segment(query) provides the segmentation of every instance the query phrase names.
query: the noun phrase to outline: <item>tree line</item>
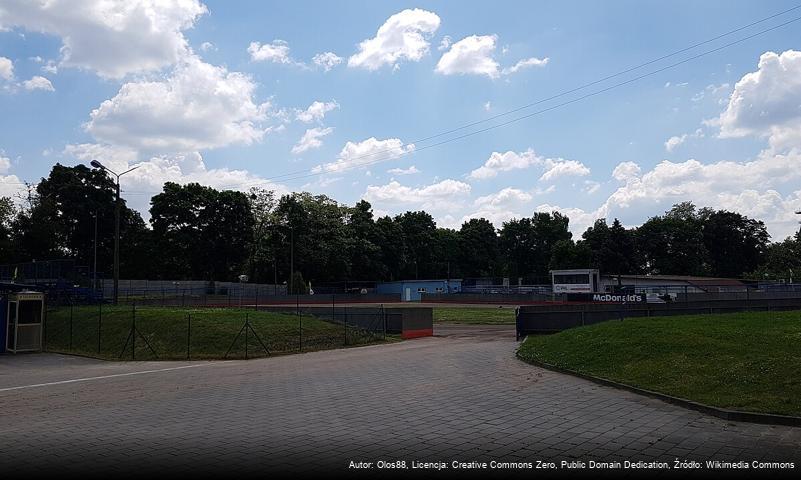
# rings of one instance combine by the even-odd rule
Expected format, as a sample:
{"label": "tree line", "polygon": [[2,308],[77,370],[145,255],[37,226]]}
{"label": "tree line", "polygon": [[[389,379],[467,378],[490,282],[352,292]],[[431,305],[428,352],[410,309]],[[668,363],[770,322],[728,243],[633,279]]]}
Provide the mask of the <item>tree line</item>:
{"label": "tree line", "polygon": [[[598,220],[575,240],[569,229],[569,217],[555,211],[507,221],[498,229],[486,219],[470,219],[456,229],[438,227],[431,215],[424,211],[408,211],[399,215],[375,218],[370,204],[363,200],[350,207],[325,196],[304,192],[278,196],[272,191],[255,188],[247,192],[220,190],[194,183],[183,185],[165,182],[162,192],[151,198],[149,226],[138,213],[123,203],[121,219],[121,277],[139,279],[193,279],[231,281],[247,274],[252,282],[284,283],[294,270],[300,288],[308,282],[442,278],[505,277],[528,284],[550,283],[548,270],[564,268],[596,268],[607,274],[659,274],[740,277],[777,280],[801,275],[801,233],[773,244],[763,222],[730,211],[699,208],[686,201],[634,228],[625,228],[619,220]],[[22,201],[0,198],[0,264],[69,258],[81,265],[93,267],[97,226],[97,271],[112,272],[114,233],[115,185],[105,173],[81,165],[70,167],[56,164],[47,178],[29,189]]]}

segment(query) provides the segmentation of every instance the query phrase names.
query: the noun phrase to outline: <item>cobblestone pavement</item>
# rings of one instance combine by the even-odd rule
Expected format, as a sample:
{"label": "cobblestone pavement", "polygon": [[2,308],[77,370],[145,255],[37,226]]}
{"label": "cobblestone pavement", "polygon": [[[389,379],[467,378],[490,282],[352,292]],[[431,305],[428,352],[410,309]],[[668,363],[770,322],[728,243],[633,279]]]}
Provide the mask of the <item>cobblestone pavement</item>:
{"label": "cobblestone pavement", "polygon": [[575,459],[590,460],[662,460],[687,459],[796,461],[801,457],[801,429],[729,422],[662,402],[524,364],[515,358],[514,327],[446,327],[437,328],[437,337],[398,343],[246,361],[116,363],[53,355],[0,356],[0,472],[32,473],[57,469],[59,473],[168,471],[172,473],[215,472],[230,474],[276,470],[324,470],[347,467],[349,461],[406,460],[485,460],[522,461]]}

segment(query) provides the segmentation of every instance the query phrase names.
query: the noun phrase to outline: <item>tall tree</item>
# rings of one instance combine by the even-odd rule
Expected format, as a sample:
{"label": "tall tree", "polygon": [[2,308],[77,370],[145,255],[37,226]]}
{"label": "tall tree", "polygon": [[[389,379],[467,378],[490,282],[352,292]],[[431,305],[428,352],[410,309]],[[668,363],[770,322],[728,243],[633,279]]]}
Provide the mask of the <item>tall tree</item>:
{"label": "tall tree", "polygon": [[162,192],[151,199],[151,222],[153,226],[154,241],[162,255],[161,278],[172,278],[176,277],[215,280],[235,280],[238,275],[243,273],[253,235],[253,226],[249,199],[243,192],[220,191],[194,183],[182,186],[175,183],[167,182]]}
{"label": "tall tree", "polygon": [[703,226],[703,239],[708,255],[711,275],[718,277],[741,277],[743,273],[755,270],[761,262],[767,248],[768,242],[770,237],[763,222],[752,219],[734,212],[705,208],[700,211],[699,217]]}
{"label": "tall tree", "polygon": [[358,280],[372,280],[386,277],[386,269],[381,260],[381,249],[377,242],[378,238],[377,228],[373,218],[372,208],[369,202],[361,200],[353,207],[348,209],[345,237],[347,248],[347,253],[350,266],[350,278]]}
{"label": "tall tree", "polygon": [[635,244],[635,237],[634,233],[624,228],[617,218],[613,222],[612,227],[608,226],[605,219],[596,220],[593,226],[589,227],[582,235],[585,244],[590,253],[590,259],[589,266],[599,269],[604,274],[634,274],[639,273],[640,269],[639,255]]}
{"label": "tall tree", "polygon": [[652,217],[637,229],[636,238],[639,249],[643,256],[645,272],[651,274],[694,275],[707,275],[709,271],[708,252],[704,243],[703,224],[693,204],[688,202],[676,205],[663,216]]}
{"label": "tall tree", "polygon": [[499,239],[494,224],[483,218],[478,219],[471,219],[463,223],[459,232],[458,254],[460,269],[466,277],[491,277],[499,274]]}
{"label": "tall tree", "polygon": [[396,217],[395,221],[399,224],[403,232],[406,261],[401,270],[403,276],[416,279],[423,278],[430,278],[432,274],[432,246],[435,240],[436,230],[436,225],[431,215],[423,211],[408,211]]}
{"label": "tall tree", "polygon": [[568,228],[569,224],[569,218],[555,211],[550,213],[542,212],[535,213],[531,218],[515,219],[503,224],[500,233],[500,245],[507,262],[506,270],[511,279],[522,277],[525,284],[549,283],[549,271],[552,249],[559,241],[572,239],[572,235]]}

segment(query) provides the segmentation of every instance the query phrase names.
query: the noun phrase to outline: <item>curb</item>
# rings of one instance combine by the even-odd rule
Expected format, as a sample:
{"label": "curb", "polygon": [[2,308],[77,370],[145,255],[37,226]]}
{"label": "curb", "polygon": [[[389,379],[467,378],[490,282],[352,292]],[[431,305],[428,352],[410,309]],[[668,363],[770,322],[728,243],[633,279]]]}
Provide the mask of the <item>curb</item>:
{"label": "curb", "polygon": [[715,407],[685,399],[668,395],[603,378],[580,373],[536,360],[523,359],[517,352],[515,356],[521,361],[559,373],[570,375],[590,381],[594,383],[619,389],[645,396],[658,399],[668,403],[726,420],[731,421],[755,423],[759,424],[801,427],[801,417],[759,413],[725,409]]}

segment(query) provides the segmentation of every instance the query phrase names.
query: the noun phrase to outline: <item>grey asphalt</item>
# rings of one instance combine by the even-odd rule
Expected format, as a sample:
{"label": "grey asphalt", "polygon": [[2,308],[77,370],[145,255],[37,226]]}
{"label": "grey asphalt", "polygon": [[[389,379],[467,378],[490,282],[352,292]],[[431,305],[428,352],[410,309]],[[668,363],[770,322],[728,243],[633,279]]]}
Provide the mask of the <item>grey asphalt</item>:
{"label": "grey asphalt", "polygon": [[801,459],[801,428],[729,422],[649,398],[524,364],[516,359],[513,326],[475,327],[451,325],[437,327],[435,337],[398,343],[244,361],[208,362],[109,362],[47,354],[0,356],[0,472],[119,473],[263,473],[273,471],[324,471],[347,468],[350,461],[406,460],[439,461],[491,459],[513,462],[545,460],[652,460],[795,461]]}

